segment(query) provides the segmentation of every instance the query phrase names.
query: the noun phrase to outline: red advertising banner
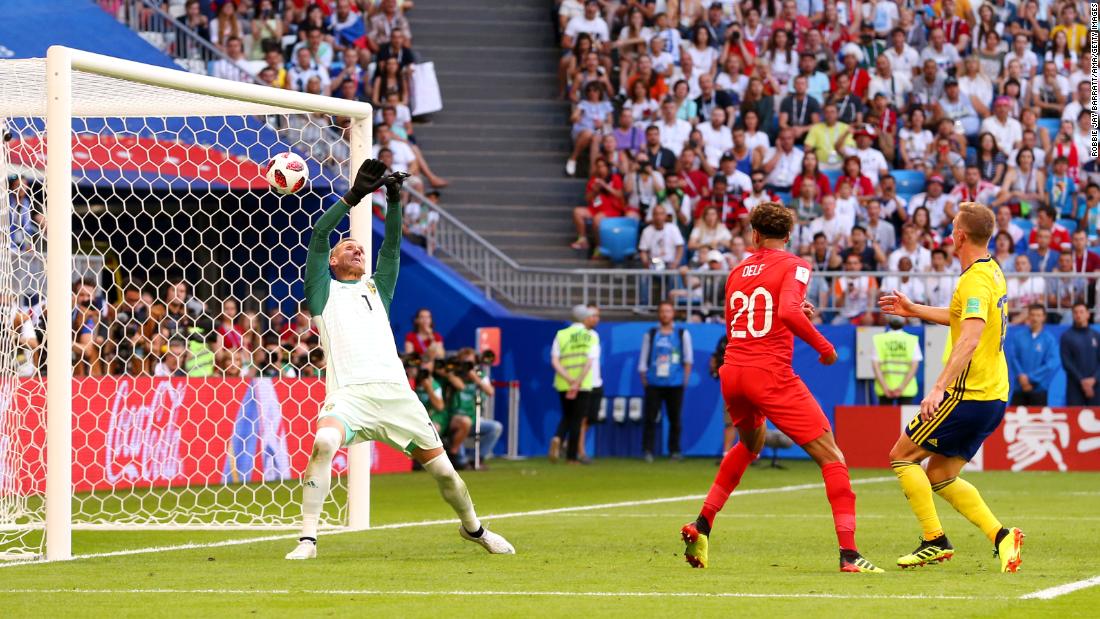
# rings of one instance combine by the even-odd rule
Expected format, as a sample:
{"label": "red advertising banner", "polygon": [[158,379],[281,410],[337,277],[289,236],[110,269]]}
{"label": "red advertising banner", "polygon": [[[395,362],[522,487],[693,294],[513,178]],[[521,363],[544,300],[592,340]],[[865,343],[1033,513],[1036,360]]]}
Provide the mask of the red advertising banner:
{"label": "red advertising banner", "polygon": [[[1037,407],[1009,406],[1002,423],[985,442],[980,452],[969,465],[969,469],[986,470],[1100,471],[1100,414],[1091,408],[1073,407]],[[895,407],[885,406],[837,406],[835,412],[835,429],[838,443],[850,467],[889,468],[888,453],[904,426],[919,409],[915,406]]]}
{"label": "red advertising banner", "polygon": [[[308,462],[316,416],[325,396],[325,386],[322,379],[224,379],[128,377],[81,378],[73,381],[73,491],[160,486],[208,485],[298,479]],[[43,448],[45,444],[45,390],[42,383],[28,378],[18,388],[15,404],[22,409],[23,426],[19,437],[22,465],[18,486],[22,492],[35,493],[44,491]],[[374,443],[372,473],[411,471],[411,460],[385,444]],[[334,460],[334,474],[344,474],[347,458],[342,450]]]}

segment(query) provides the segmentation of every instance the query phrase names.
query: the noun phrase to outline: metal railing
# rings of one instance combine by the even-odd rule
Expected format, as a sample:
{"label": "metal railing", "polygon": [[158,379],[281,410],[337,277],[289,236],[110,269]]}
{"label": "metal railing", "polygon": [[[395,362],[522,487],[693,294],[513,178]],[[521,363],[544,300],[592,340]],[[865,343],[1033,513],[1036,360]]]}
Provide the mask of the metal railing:
{"label": "metal railing", "polygon": [[[222,60],[233,62],[216,46],[193,30],[189,28],[161,8],[161,3],[155,0],[97,0],[98,5],[132,30],[154,47],[170,56],[181,68],[194,73],[207,74],[211,62]],[[253,73],[240,69],[241,76],[254,83],[263,85]]]}
{"label": "metal railing", "polygon": [[[537,310],[565,310],[579,303],[594,303],[606,310],[651,314],[661,300],[670,299],[686,312],[703,317],[721,316],[724,311],[727,271],[620,269],[559,269],[528,267],[519,264],[445,210],[433,204],[422,193],[410,188],[409,193],[439,217],[426,236],[431,253],[444,256],[454,261],[488,297],[503,301],[518,309]],[[1010,286],[1009,311],[1013,316],[1035,301],[1050,311],[1068,313],[1075,301],[1094,302],[1100,275],[1089,276],[1077,273],[1030,273],[1025,276],[1006,274]],[[846,315],[857,316],[846,289],[854,273],[841,271],[815,271],[807,295],[824,319],[842,321]],[[855,272],[855,277],[873,281],[876,289],[895,283],[894,277],[902,289],[924,289],[924,301],[942,301],[946,306],[958,276],[947,273],[904,273],[883,271],[869,272]],[[868,300],[866,310],[875,318],[878,293]],[[922,283],[919,288],[901,280],[903,276]],[[1043,282],[1039,291],[1039,283],[1013,284],[1030,278]],[[843,294],[835,287],[839,277]],[[864,293],[853,289],[857,297]]]}

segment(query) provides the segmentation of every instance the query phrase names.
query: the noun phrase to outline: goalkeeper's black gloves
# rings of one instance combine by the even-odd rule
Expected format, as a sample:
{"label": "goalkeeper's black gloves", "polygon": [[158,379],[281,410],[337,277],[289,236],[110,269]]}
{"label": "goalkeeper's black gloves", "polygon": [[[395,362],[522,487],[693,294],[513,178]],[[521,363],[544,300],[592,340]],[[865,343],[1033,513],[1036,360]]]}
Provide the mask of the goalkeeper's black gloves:
{"label": "goalkeeper's black gloves", "polygon": [[351,187],[343,197],[343,202],[350,206],[356,206],[362,199],[378,190],[385,182],[386,165],[377,159],[368,159],[361,165],[356,174]]}
{"label": "goalkeeper's black gloves", "polygon": [[408,173],[400,172],[394,172],[382,179],[387,191],[387,199],[389,203],[400,202],[402,187],[404,180],[410,176]]}

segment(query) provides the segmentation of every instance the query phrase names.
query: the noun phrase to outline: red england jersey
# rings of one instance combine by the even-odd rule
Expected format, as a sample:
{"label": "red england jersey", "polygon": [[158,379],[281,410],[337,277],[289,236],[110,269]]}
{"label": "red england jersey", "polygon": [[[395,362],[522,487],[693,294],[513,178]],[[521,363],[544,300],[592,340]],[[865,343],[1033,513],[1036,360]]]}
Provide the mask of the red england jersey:
{"label": "red england jersey", "polygon": [[761,249],[742,261],[731,273],[727,281],[725,294],[726,302],[725,315],[728,341],[724,363],[728,365],[750,366],[790,371],[793,353],[793,336],[797,335],[822,355],[830,353],[834,347],[814,326],[801,310],[811,274],[810,265],[798,256],[782,250]]}

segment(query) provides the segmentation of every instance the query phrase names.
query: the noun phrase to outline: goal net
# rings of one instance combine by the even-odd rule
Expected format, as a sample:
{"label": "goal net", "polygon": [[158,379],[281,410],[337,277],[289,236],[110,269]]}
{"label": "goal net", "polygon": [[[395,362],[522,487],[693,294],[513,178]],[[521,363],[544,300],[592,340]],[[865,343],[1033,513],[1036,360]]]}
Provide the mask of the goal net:
{"label": "goal net", "polygon": [[[48,59],[0,61],[0,120],[5,138],[0,151],[0,228],[6,235],[0,260],[0,556],[66,558],[69,554],[69,531],[75,527],[289,527],[298,524],[300,492],[298,481],[308,459],[314,421],[324,396],[324,358],[302,302],[302,277],[311,222],[347,188],[348,171],[370,152],[371,108],[366,104],[192,75],[62,48],[51,48]],[[336,458],[334,492],[322,517],[329,526],[366,526],[370,445]],[[269,190],[262,169],[274,154],[292,149],[309,162],[310,182],[300,193],[284,198]],[[369,245],[369,210],[350,223],[356,236]]]}

